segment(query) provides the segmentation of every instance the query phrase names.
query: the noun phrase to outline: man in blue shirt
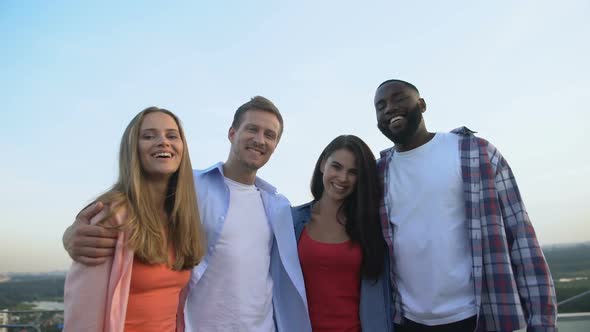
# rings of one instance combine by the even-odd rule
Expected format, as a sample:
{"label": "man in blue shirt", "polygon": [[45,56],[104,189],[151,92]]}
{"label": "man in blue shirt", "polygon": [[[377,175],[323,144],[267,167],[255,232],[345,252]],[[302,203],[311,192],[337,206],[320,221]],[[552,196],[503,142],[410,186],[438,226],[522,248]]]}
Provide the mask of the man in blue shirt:
{"label": "man in blue shirt", "polygon": [[[283,118],[274,103],[263,97],[258,96],[238,108],[228,133],[231,147],[227,161],[201,171],[194,171],[201,218],[208,240],[207,253],[201,263],[194,268],[188,290],[184,314],[186,331],[311,331],[302,274],[299,263],[289,201],[272,186],[256,176],[257,170],[266,164],[277,145],[283,132]],[[64,246],[74,260],[91,265],[101,264],[112,255],[116,234],[100,227],[89,225],[89,219],[103,207],[96,203],[80,213],[75,222],[64,234]]]}

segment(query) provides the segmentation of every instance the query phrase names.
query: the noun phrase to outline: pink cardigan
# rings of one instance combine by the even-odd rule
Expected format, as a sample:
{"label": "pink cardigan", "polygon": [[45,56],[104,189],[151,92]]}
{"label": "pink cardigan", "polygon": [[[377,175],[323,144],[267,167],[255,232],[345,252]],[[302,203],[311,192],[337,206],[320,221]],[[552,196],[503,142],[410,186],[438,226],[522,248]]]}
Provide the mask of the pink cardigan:
{"label": "pink cardigan", "polygon": [[[114,256],[105,263],[97,266],[86,266],[77,262],[73,263],[66,277],[64,292],[64,331],[105,332],[123,332],[129,293],[134,253],[125,246],[125,233],[119,233],[115,250]],[[125,209],[121,209],[113,217],[112,224],[121,224],[125,219],[127,214]],[[104,209],[91,220],[91,224],[95,224],[105,216],[108,209]],[[179,317],[183,317],[182,315],[184,304],[182,300],[185,296],[181,296],[179,303]],[[183,324],[178,324],[177,331],[183,331]],[[180,294],[187,292],[183,290]]]}

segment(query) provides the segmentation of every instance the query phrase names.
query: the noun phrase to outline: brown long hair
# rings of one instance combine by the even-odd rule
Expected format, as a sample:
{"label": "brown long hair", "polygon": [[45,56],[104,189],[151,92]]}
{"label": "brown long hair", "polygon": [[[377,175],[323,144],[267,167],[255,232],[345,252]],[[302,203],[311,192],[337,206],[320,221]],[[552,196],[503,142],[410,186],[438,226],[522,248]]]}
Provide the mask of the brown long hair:
{"label": "brown long hair", "polygon": [[[168,110],[155,107],[149,107],[137,114],[128,125],[121,139],[119,158],[119,177],[113,187],[97,199],[110,206],[110,212],[101,222],[108,220],[121,208],[127,208],[127,218],[122,224],[111,226],[128,233],[127,245],[134,251],[135,257],[148,264],[165,263],[175,270],[190,269],[199,263],[203,256],[206,245],[198,210],[192,168],[184,132],[178,117]],[[158,207],[154,205],[153,193],[146,179],[146,175],[141,165],[138,146],[140,128],[145,116],[155,112],[160,112],[171,116],[177,124],[184,148],[179,168],[172,176],[169,181],[165,201],[166,222],[163,226]],[[168,258],[168,243],[174,244],[175,260],[172,265]]]}
{"label": "brown long hair", "polygon": [[352,135],[342,135],[337,137],[329,143],[320,155],[315,166],[311,182],[311,191],[315,202],[319,201],[324,192],[324,186],[322,180],[321,164],[331,156],[333,152],[342,149],[350,151],[356,158],[357,178],[356,187],[344,201],[339,210],[346,216],[344,224],[346,233],[353,242],[360,244],[362,252],[362,264],[361,269],[362,275],[370,279],[377,279],[383,270],[386,246],[382,233],[378,214],[381,191],[379,185],[375,158],[369,147],[359,137]]}

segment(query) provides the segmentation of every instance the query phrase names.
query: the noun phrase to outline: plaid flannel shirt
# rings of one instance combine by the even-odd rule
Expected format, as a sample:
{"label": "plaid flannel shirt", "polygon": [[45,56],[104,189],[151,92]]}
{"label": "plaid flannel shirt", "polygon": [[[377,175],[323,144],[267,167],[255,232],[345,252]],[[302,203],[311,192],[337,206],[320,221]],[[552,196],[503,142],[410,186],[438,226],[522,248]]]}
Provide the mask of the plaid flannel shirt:
{"label": "plaid flannel shirt", "polygon": [[[553,280],[520,195],[514,176],[509,166],[498,150],[490,143],[473,135],[474,132],[464,126],[451,131],[461,136],[459,143],[466,212],[466,231],[468,231],[472,252],[472,274],[478,314],[476,331],[513,331],[527,327],[527,331],[557,331],[556,324],[557,307]],[[392,262],[389,273],[392,285],[393,319],[398,325],[403,319],[402,299],[395,285],[395,264],[393,252],[393,235],[394,229],[388,217],[389,208],[387,202],[389,164],[395,154],[394,147],[381,152],[381,157],[378,162],[378,170],[384,193],[380,206],[382,228]]]}

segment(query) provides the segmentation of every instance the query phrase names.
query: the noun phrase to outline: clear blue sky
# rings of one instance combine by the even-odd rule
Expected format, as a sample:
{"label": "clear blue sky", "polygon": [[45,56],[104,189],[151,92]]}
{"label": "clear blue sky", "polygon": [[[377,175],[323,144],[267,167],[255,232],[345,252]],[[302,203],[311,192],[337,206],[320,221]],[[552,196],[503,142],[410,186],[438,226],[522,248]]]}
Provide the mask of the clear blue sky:
{"label": "clear blue sky", "polygon": [[0,78],[2,171],[0,175],[0,271],[42,271],[68,268],[70,262],[61,245],[61,235],[78,210],[115,181],[118,143],[124,128],[135,113],[152,104],[175,111],[184,122],[194,168],[203,168],[228,156],[227,132],[235,108],[258,93],[275,101],[285,117],[285,133],[271,161],[258,173],[276,186],[297,205],[310,199],[308,184],[317,155],[330,140],[341,133],[355,134],[366,140],[376,154],[391,144],[377,129],[372,101],[375,88],[384,79],[401,78],[415,83],[428,103],[425,121],[430,131],[446,131],[464,124],[496,144],[512,166],[541,244],[590,241],[590,174],[590,159],[587,149],[590,89],[590,2],[585,0],[543,1],[385,1],[379,2],[337,1],[295,1],[288,3],[269,1],[164,2],[138,1],[31,1],[7,0],[0,2]]}

